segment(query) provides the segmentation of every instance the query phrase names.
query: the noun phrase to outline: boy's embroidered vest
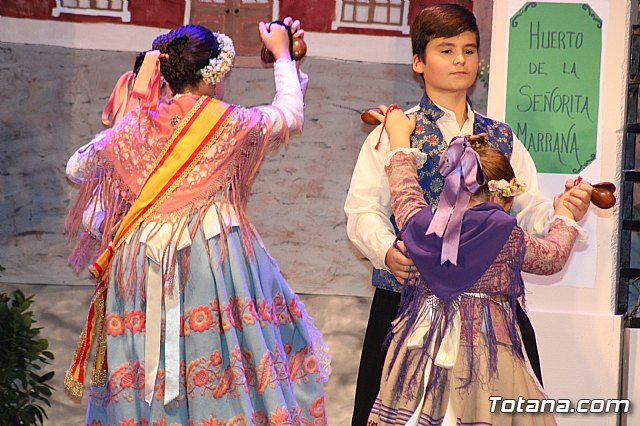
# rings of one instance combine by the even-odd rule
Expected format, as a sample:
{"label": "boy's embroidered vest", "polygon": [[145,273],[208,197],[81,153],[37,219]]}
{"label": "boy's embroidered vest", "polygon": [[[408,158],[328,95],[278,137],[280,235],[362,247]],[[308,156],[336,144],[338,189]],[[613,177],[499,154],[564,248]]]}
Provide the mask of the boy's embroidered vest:
{"label": "boy's embroidered vest", "polygon": [[[418,177],[426,202],[433,206],[437,205],[444,182],[443,178],[438,171],[440,156],[447,149],[447,143],[435,122],[445,114],[424,94],[420,104],[420,108],[416,113],[416,126],[411,138],[411,146],[420,149],[427,154],[428,158],[423,167],[418,170]],[[487,133],[489,145],[501,151],[510,159],[513,146],[513,132],[508,125],[491,119],[475,113],[473,134]],[[396,292],[402,292],[402,286],[389,271],[373,269],[372,282],[375,287]],[[393,215],[391,221],[397,235],[398,231]]]}

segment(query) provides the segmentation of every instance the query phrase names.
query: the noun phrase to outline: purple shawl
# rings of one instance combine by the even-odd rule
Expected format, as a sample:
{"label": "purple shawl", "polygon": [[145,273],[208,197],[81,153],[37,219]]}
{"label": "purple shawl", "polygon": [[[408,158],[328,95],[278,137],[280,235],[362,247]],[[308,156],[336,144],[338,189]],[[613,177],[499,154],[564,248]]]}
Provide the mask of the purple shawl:
{"label": "purple shawl", "polygon": [[430,206],[424,208],[407,222],[400,235],[407,248],[408,254],[416,266],[422,278],[436,296],[445,301],[450,301],[464,292],[480,278],[493,262],[503,247],[516,224],[516,220],[495,203],[483,203],[466,210],[463,217],[459,244],[457,265],[447,262],[441,263],[443,239],[434,234],[425,235],[434,216]]}

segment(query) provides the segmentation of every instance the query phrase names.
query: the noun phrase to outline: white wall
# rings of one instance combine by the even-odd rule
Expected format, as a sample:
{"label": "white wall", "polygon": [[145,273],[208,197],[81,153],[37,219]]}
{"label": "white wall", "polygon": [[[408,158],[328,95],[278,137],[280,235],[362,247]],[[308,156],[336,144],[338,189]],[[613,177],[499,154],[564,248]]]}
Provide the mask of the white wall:
{"label": "white wall", "polygon": [[[536,331],[540,348],[545,386],[552,398],[566,398],[576,401],[581,398],[617,398],[619,394],[621,319],[614,315],[614,304],[618,247],[618,210],[603,211],[593,208],[582,224],[590,235],[588,245],[580,245],[572,256],[568,270],[547,280],[534,279],[539,284],[534,284],[528,279],[528,306]],[[603,19],[597,159],[580,174],[590,182],[611,181],[619,186],[627,81],[630,11],[630,0],[565,0],[564,3],[587,3]],[[504,120],[507,77],[509,20],[524,4],[525,0],[496,0],[494,4],[490,86],[488,105],[488,116]],[[615,424],[616,416],[575,415],[559,418],[560,425],[581,424]],[[550,196],[561,190],[565,177],[557,175],[541,175],[541,188]],[[587,270],[592,271],[589,276],[580,275]]]}

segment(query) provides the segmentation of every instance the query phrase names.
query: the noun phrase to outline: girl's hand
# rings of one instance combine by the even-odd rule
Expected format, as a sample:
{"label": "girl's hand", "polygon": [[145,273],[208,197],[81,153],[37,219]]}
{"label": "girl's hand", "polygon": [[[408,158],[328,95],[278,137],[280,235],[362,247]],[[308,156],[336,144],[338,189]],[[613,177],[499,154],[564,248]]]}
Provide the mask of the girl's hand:
{"label": "girl's hand", "polygon": [[290,26],[293,39],[304,39],[304,31],[305,30],[301,29],[300,22],[299,20],[294,20],[290,17],[286,17],[283,22],[287,25]]}
{"label": "girl's hand", "polygon": [[410,148],[410,137],[415,128],[416,122],[416,118],[414,114],[407,115],[399,108],[391,108],[384,105],[379,105],[380,113],[371,110],[371,114],[384,124],[386,130],[389,135],[390,141],[390,150],[401,148]]}
{"label": "girl's hand", "polygon": [[[289,50],[289,38],[287,29],[283,26],[277,23],[264,24],[266,23],[260,21],[259,26],[260,36],[264,44],[269,51],[271,51],[276,60],[283,58],[291,60]],[[287,17],[283,22],[291,21],[291,17]]]}
{"label": "girl's hand", "polygon": [[568,202],[564,199],[567,197],[568,191],[561,194],[557,194],[554,198],[553,202],[554,210],[556,215],[564,216],[574,220],[574,215],[571,210],[567,206]]}

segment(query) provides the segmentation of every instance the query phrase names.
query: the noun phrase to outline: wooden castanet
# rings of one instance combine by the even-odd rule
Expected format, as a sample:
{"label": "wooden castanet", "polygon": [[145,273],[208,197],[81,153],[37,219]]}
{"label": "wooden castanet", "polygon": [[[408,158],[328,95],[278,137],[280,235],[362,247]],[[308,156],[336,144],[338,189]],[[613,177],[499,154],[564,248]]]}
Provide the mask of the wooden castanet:
{"label": "wooden castanet", "polygon": [[361,116],[361,120],[365,123],[371,125],[376,125],[380,123],[380,122],[376,117],[371,114],[372,111],[377,113],[382,114],[381,110],[378,108],[370,108],[362,113]]}
{"label": "wooden castanet", "polygon": [[[307,51],[307,46],[305,41],[301,38],[293,37],[291,33],[291,28],[278,21],[271,22],[273,23],[278,23],[284,26],[287,30],[289,34],[290,40],[290,55],[292,60],[299,61],[306,55]],[[262,44],[261,52],[260,56],[262,61],[267,64],[273,63],[275,62],[275,58],[272,52],[268,50],[266,46]],[[269,30],[271,25],[269,24]]]}
{"label": "wooden castanet", "polygon": [[611,208],[615,205],[616,201],[615,193],[616,187],[613,183],[609,182],[602,182],[600,183],[592,184],[593,190],[591,196],[591,202],[596,206],[602,209],[607,209]]}

